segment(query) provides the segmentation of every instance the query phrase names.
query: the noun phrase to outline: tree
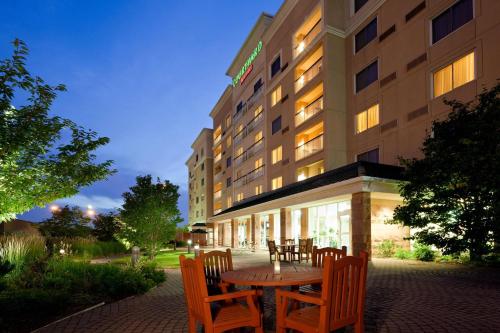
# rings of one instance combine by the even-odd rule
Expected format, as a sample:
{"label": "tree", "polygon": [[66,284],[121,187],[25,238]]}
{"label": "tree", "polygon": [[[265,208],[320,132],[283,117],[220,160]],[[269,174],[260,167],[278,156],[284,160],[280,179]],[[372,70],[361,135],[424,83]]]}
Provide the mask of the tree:
{"label": "tree", "polygon": [[39,229],[42,234],[47,237],[85,237],[90,235],[92,231],[89,225],[92,219],[84,214],[79,207],[70,207],[66,205],[62,208],[52,211],[52,217],[39,224]]}
{"label": "tree", "polygon": [[400,186],[400,191],[404,201],[395,211],[394,221],[416,228],[415,239],[422,243],[439,247],[446,254],[454,254],[468,250],[472,260],[478,260],[481,256],[492,250],[493,243],[500,244],[500,193],[500,83],[490,90],[483,91],[475,101],[467,103],[455,101],[445,101],[452,109],[447,119],[441,122],[435,121],[432,126],[432,134],[427,136],[423,144],[424,159],[402,160],[404,167],[407,181]]}
{"label": "tree", "polygon": [[115,239],[115,235],[121,231],[122,225],[118,218],[118,216],[113,213],[106,214],[97,214],[93,222],[94,226],[92,233],[98,240],[103,241],[110,241]]}
{"label": "tree", "polygon": [[136,185],[131,187],[129,192],[123,194],[124,203],[120,213],[124,226],[122,233],[123,237],[132,244],[146,248],[149,254],[150,258],[154,258],[161,246],[166,244],[171,240],[175,238],[176,229],[176,225],[182,221],[177,204],[179,199],[178,186],[174,185],[168,181],[163,182],[158,178],[156,183],[153,183],[151,175],[141,176],[136,178]]}
{"label": "tree", "polygon": [[[42,78],[30,74],[25,66],[28,50],[24,42],[16,39],[13,43],[14,49],[12,57],[0,61],[0,222],[8,221],[18,214],[38,206],[43,206],[57,199],[77,194],[79,188],[105,178],[115,171],[111,169],[112,161],[95,163],[94,150],[110,142],[107,137],[98,137],[96,132],[84,129],[70,120],[55,116],[49,116],[49,112],[57,94],[66,90],[64,85],[53,86],[46,84]],[[14,102],[19,105],[14,107]]]}

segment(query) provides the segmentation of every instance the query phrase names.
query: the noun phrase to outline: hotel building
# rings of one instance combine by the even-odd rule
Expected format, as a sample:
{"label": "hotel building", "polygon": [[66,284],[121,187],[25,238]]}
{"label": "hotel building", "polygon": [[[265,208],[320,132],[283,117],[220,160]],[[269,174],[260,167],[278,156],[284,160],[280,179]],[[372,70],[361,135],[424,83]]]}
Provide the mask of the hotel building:
{"label": "hotel building", "polygon": [[[212,245],[213,239],[213,227],[209,224],[207,225],[208,220],[213,214],[213,129],[203,128],[192,145],[192,153],[190,157],[186,162],[189,173],[188,186],[189,198],[188,227],[191,231],[196,230],[202,230],[207,232],[206,237],[207,244]],[[201,235],[196,238],[199,239]]]}
{"label": "hotel building", "polygon": [[420,147],[434,120],[443,119],[451,109],[443,103],[444,99],[472,100],[484,87],[492,87],[500,76],[498,37],[500,33],[500,0],[286,0],[274,16],[262,13],[226,72],[231,81],[210,114],[213,120],[213,185],[209,194],[213,200],[213,215],[208,220],[213,231],[213,246],[245,247],[252,243],[258,248],[266,248],[268,239],[279,243],[287,239],[312,238],[317,246],[347,246],[350,253],[366,250],[371,253],[381,241],[389,239],[408,247],[409,229],[386,223],[401,200],[398,190],[402,170],[398,166],[398,157],[421,157]]}

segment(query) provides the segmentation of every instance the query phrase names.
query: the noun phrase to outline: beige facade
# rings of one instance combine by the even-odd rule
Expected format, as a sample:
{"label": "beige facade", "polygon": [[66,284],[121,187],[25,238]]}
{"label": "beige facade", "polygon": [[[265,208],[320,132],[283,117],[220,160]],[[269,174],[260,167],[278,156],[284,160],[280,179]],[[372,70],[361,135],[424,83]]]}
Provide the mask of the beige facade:
{"label": "beige facade", "polygon": [[209,228],[207,228],[208,219],[213,216],[213,196],[212,192],[213,186],[213,155],[212,151],[213,141],[213,129],[203,128],[191,146],[193,152],[186,163],[189,173],[188,189],[189,195],[188,227],[192,230],[200,229],[208,232],[207,237],[208,243],[211,244],[213,239],[211,224],[208,224]]}
{"label": "beige facade", "polygon": [[253,244],[264,249],[271,238],[279,242],[289,238],[313,238],[318,246],[348,246],[349,252],[356,253],[362,249],[372,251],[382,240],[391,239],[403,246],[409,246],[404,239],[410,231],[386,223],[401,200],[397,191],[398,171],[388,165],[398,165],[398,157],[419,157],[421,144],[434,119],[442,119],[449,111],[443,99],[470,100],[485,87],[491,87],[500,76],[500,67],[495,62],[500,56],[500,47],[496,41],[500,33],[500,2],[493,0],[366,0],[286,0],[274,17],[264,13],[258,20],[226,73],[232,81],[210,114],[214,121],[213,143],[214,167],[213,180],[213,209],[214,245],[244,247]]}

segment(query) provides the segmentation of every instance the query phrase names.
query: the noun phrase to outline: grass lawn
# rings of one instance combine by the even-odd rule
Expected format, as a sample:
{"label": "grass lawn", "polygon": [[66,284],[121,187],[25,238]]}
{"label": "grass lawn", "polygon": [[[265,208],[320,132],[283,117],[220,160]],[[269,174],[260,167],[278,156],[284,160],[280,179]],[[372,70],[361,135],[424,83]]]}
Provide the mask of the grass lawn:
{"label": "grass lawn", "polygon": [[[184,255],[189,258],[193,258],[195,253],[188,254],[184,251],[166,250],[168,251],[163,251],[159,252],[154,260],[158,266],[158,268],[179,268],[179,256]],[[112,264],[122,265],[126,265],[131,263],[130,255],[118,258],[111,261]],[[144,255],[145,260],[148,257]]]}

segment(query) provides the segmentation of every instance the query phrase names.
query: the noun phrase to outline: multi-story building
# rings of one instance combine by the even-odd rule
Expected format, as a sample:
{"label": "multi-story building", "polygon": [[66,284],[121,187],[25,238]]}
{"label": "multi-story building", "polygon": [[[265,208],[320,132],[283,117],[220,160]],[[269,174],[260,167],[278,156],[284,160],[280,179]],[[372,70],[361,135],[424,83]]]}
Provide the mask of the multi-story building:
{"label": "multi-story building", "polygon": [[[188,227],[191,231],[200,230],[206,233],[206,238],[207,244],[212,244],[213,240],[213,226],[207,221],[213,214],[213,197],[212,193],[213,185],[213,129],[203,128],[191,146],[193,152],[186,163],[189,173],[188,187],[189,197]],[[197,239],[200,239],[199,234]]]}
{"label": "multi-story building", "polygon": [[274,17],[262,14],[227,71],[232,81],[211,113],[214,124],[214,216],[209,219],[214,229],[214,245],[240,247],[252,243],[264,249],[269,238],[281,243],[286,239],[312,238],[318,246],[347,246],[349,251],[356,253],[361,249],[370,250],[382,240],[392,239],[407,247],[408,229],[383,223],[391,218],[394,209],[401,201],[398,191],[401,169],[397,166],[399,157],[421,157],[420,147],[434,120],[443,119],[450,110],[443,99],[471,100],[485,87],[491,87],[500,76],[500,67],[496,61],[500,56],[500,45],[496,42],[500,33],[500,1],[490,0],[286,0]]}

